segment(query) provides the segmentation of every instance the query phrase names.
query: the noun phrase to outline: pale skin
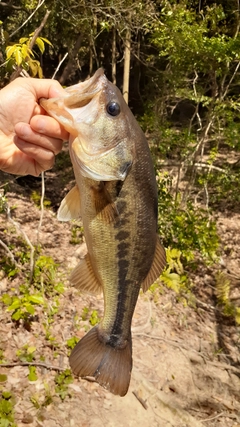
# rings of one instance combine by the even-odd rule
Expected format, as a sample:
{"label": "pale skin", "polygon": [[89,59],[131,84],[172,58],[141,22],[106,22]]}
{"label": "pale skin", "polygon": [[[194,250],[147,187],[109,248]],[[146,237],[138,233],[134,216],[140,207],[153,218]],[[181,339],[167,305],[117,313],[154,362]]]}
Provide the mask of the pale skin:
{"label": "pale skin", "polygon": [[52,168],[55,159],[55,155],[61,151],[64,140],[68,140],[68,134],[59,124],[54,118],[48,116],[39,103],[40,98],[49,98],[61,96],[65,91],[58,82],[54,80],[44,79],[22,78],[18,78],[0,90],[0,169],[6,172],[14,174],[38,176],[41,172]]}

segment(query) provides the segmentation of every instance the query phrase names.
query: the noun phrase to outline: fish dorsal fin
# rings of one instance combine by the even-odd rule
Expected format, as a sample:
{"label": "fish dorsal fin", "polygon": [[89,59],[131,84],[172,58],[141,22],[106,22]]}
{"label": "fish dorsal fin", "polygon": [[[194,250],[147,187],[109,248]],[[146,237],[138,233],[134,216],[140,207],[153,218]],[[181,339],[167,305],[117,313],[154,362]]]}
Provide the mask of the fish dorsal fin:
{"label": "fish dorsal fin", "polygon": [[57,217],[59,221],[68,221],[72,219],[79,219],[81,215],[80,204],[80,194],[77,186],[76,184],[69,192],[62,201],[58,211]]}
{"label": "fish dorsal fin", "polygon": [[149,288],[160,275],[162,272],[166,264],[166,256],[164,247],[160,244],[159,237],[157,236],[156,246],[154,258],[151,268],[142,284],[142,288],[145,293]]}
{"label": "fish dorsal fin", "polygon": [[100,283],[96,277],[94,272],[92,266],[89,254],[87,253],[83,259],[80,262],[74,269],[71,274],[69,279],[72,284],[78,289],[83,292],[92,293],[101,293],[102,291],[102,287]]}

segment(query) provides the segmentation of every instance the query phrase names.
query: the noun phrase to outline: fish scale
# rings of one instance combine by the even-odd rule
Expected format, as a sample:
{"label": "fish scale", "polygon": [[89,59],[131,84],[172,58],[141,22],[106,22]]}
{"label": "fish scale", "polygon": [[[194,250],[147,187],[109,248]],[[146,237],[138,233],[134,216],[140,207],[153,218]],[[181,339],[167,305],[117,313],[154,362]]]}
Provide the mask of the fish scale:
{"label": "fish scale", "polygon": [[127,393],[131,377],[132,363],[132,347],[131,326],[132,318],[141,286],[145,292],[159,276],[165,266],[165,252],[159,241],[157,234],[157,186],[149,148],[145,136],[116,86],[108,81],[102,70],[98,70],[92,78],[66,89],[66,96],[41,101],[41,105],[70,132],[69,149],[76,180],[76,185],[61,203],[58,214],[59,220],[67,220],[77,218],[81,215],[88,252],[85,257],[73,271],[70,277],[71,283],[82,291],[103,291],[104,299],[104,318],[80,340],[70,355],[70,364],[74,373],[81,377],[92,376],[101,385],[113,393],[123,396]]}

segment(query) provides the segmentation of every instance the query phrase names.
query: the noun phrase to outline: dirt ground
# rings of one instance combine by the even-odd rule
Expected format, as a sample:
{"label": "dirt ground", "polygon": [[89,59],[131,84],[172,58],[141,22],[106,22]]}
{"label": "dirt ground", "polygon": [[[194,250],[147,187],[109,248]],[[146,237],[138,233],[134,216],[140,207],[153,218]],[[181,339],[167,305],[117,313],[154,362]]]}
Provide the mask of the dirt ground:
{"label": "dirt ground", "polygon": [[[73,336],[81,338],[90,327],[89,320],[81,317],[84,310],[97,310],[99,318],[103,312],[103,296],[83,295],[69,285],[67,278],[70,270],[76,265],[84,250],[80,241],[77,245],[72,244],[72,225],[59,223],[56,218],[56,209],[63,196],[72,185],[71,165],[63,165],[69,167],[69,175],[62,177],[61,173],[54,171],[46,173],[46,198],[51,201],[51,209],[45,209],[39,237],[44,255],[50,255],[59,266],[59,274],[65,286],[65,291],[59,298],[59,306],[48,328],[53,338],[52,342],[46,335],[47,316],[42,307],[33,320],[29,330],[20,322],[17,326],[11,319],[11,313],[7,312],[4,304],[0,302],[0,347],[4,355],[2,362],[10,366],[0,368],[0,373],[8,375],[5,383],[0,383],[0,390],[12,391],[15,401],[15,417],[17,426],[72,427],[127,427],[202,427],[240,427],[240,327],[235,324],[233,318],[224,317],[216,304],[215,290],[215,276],[211,268],[201,266],[192,278],[194,285],[193,292],[195,297],[194,304],[187,305],[172,291],[159,283],[159,287],[140,295],[133,319],[133,369],[130,387],[127,395],[122,398],[111,394],[95,383],[75,378],[68,388],[67,396],[63,401],[55,391],[54,379],[58,368],[62,370],[69,367],[66,341]],[[33,191],[40,191],[41,181],[37,179],[25,178],[18,179],[2,174],[0,182],[12,179],[7,188],[8,205],[13,207],[12,216],[26,233],[33,244],[37,242],[37,230],[41,211],[29,197]],[[238,213],[222,212],[217,219],[223,250],[219,268],[229,276],[237,298],[239,298],[240,238],[240,217]],[[35,358],[38,380],[28,381],[29,367],[20,365],[15,352],[25,345],[36,347]],[[15,241],[19,241],[18,234],[5,215],[0,214],[0,239],[9,246]],[[0,284],[0,295],[10,292],[13,288],[17,289],[24,279],[20,274],[10,281],[2,270]],[[5,255],[4,249],[0,247],[0,258]],[[43,364],[52,365],[51,370]]]}

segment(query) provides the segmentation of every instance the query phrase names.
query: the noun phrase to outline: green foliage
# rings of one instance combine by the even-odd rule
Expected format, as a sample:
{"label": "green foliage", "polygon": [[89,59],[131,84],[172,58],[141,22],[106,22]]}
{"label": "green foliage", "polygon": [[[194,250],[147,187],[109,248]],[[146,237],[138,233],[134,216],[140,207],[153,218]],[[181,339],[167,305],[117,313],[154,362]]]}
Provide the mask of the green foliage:
{"label": "green foliage", "polygon": [[[40,307],[46,311],[48,320],[46,328],[47,330],[52,320],[53,317],[58,311],[59,302],[57,297],[64,292],[64,287],[62,282],[57,279],[57,272],[58,266],[50,256],[39,255],[35,263],[33,275],[33,281],[31,285],[27,282],[21,285],[16,293],[16,289],[12,288],[11,291],[2,295],[1,300],[7,307],[7,311],[11,311],[12,320],[18,322],[22,319],[24,326],[29,327],[36,313],[36,309]],[[24,264],[26,261],[25,256],[26,254],[22,252],[19,256]],[[50,295],[52,299],[51,304],[48,304],[48,298]],[[10,276],[16,271],[10,270]]]}
{"label": "green foliage", "polygon": [[190,287],[189,281],[186,274],[184,273],[184,269],[180,259],[181,257],[181,251],[177,249],[169,249],[169,247],[166,251],[167,266],[163,272],[160,277],[163,283],[168,287],[172,289],[177,293],[184,292],[188,291]]}
{"label": "green foliage", "polygon": [[[36,206],[40,208],[41,206],[41,195],[36,191],[32,191],[31,195],[30,197],[32,201],[33,201]],[[46,209],[47,208],[51,206],[51,201],[46,199],[47,198],[44,198],[43,205]]]}
{"label": "green foliage", "polygon": [[7,377],[8,378],[6,374],[0,374],[0,383],[3,383],[7,381]]}
{"label": "green foliage", "polygon": [[79,244],[83,242],[83,229],[82,225],[77,224],[79,223],[73,222],[71,226],[71,236],[70,243],[73,244]]}
{"label": "green foliage", "polygon": [[216,294],[219,306],[221,307],[223,315],[226,316],[234,317],[235,321],[237,325],[240,325],[240,306],[237,306],[235,302],[231,301],[231,295],[230,297],[231,289],[231,283],[230,281],[224,273],[220,272],[219,271],[216,275]]}
{"label": "green foliage", "polygon": [[188,262],[196,260],[196,255],[208,263],[216,261],[219,242],[215,221],[212,220],[209,214],[209,211],[194,205],[191,201],[187,201],[186,206],[182,205],[181,194],[173,195],[171,191],[171,177],[166,173],[162,174],[158,173],[158,189],[159,193],[158,200],[159,218],[158,222],[160,235],[163,236],[163,242],[165,247],[172,247],[179,250],[183,259]]}
{"label": "green foliage", "polygon": [[[13,44],[6,47],[6,66],[8,71],[12,72],[16,66],[21,66],[34,77],[38,76],[39,78],[43,77],[42,69],[39,61],[34,58],[34,52],[30,48],[31,43],[34,32],[27,37],[20,38],[19,43]],[[50,41],[46,39],[41,37],[37,37],[35,44],[40,50],[41,54],[43,54],[45,50],[45,43],[51,45]]]}
{"label": "green foliage", "polygon": [[33,275],[34,287],[41,290],[44,282],[44,291],[47,296],[49,295],[60,294],[64,292],[64,288],[63,283],[57,280],[57,276],[58,264],[56,264],[52,257],[43,255],[39,255],[35,263],[34,273]]}
{"label": "green foliage", "polygon": [[94,326],[99,323],[100,319],[98,316],[98,312],[97,310],[93,310],[91,313],[90,310],[88,307],[84,307],[82,313],[82,320],[84,321],[88,320],[91,325]]}
{"label": "green foliage", "polygon": [[4,214],[6,213],[7,205],[7,199],[6,195],[5,195],[0,192],[0,214],[4,213]]}
{"label": "green foliage", "polygon": [[23,349],[18,349],[16,352],[16,356],[18,357],[20,361],[25,362],[31,362],[34,360],[35,356],[36,347],[32,346],[25,345],[21,348]]}
{"label": "green foliage", "polygon": [[75,347],[79,340],[79,338],[75,336],[71,337],[71,338],[67,340],[67,347],[72,350]]}
{"label": "green foliage", "polygon": [[15,295],[11,295],[8,293],[3,294],[1,300],[7,307],[8,311],[12,312],[12,320],[17,321],[23,320],[24,322],[28,323],[32,317],[35,313],[36,306],[45,306],[46,304],[45,300],[42,294],[38,292],[36,293],[31,293],[30,287],[26,285],[19,286],[19,294]]}
{"label": "green foliage", "polygon": [[28,369],[29,367],[29,372],[28,377],[29,381],[36,381],[38,379],[36,371],[36,367],[34,366],[29,366]]}
{"label": "green foliage", "polygon": [[0,261],[0,266],[1,268],[9,279],[14,278],[17,274],[19,271],[19,269],[13,264],[9,258],[5,257],[3,257]]}
{"label": "green foliage", "polygon": [[[191,7],[187,1],[183,1],[178,4],[172,4],[168,1],[164,1],[161,11],[161,21],[154,31],[153,38],[153,42],[159,49],[159,55],[170,59],[171,63],[171,68],[175,68],[175,74],[180,73],[177,83],[184,72],[191,72],[193,68],[198,72],[207,73],[217,70],[218,75],[222,75],[226,71],[229,61],[239,59],[239,40],[226,34],[220,33],[219,28],[226,16],[222,5],[217,6],[213,5],[205,9],[204,13],[199,14]],[[183,57],[183,47],[185,52]]]}
{"label": "green foliage", "polygon": [[11,393],[7,391],[3,391],[2,394],[0,391],[0,427],[17,427],[16,423],[14,421],[14,401],[13,397]]}
{"label": "green foliage", "polygon": [[56,386],[55,387],[55,391],[59,396],[63,401],[66,397],[71,397],[71,395],[68,388],[68,385],[73,382],[73,377],[71,373],[70,369],[66,369],[66,370],[60,373],[55,376],[55,382]]}
{"label": "green foliage", "polygon": [[[30,398],[30,400],[34,407],[38,410],[39,410],[48,406],[53,402],[53,396],[52,394],[48,383],[44,383],[44,386],[45,394],[40,396],[37,394],[32,395]],[[41,411],[38,411],[38,413],[37,417],[39,421],[44,421],[41,416]]]}

